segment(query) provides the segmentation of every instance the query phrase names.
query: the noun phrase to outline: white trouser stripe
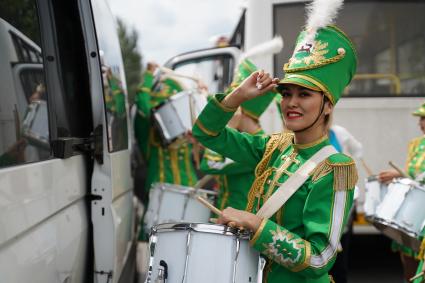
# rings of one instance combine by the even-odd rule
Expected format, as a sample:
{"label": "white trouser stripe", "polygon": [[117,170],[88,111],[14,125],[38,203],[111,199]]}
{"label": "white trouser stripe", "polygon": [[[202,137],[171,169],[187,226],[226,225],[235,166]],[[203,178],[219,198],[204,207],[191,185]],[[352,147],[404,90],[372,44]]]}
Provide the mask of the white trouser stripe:
{"label": "white trouser stripe", "polygon": [[321,254],[311,256],[310,265],[315,268],[319,268],[325,266],[333,256],[336,253],[339,241],[343,223],[345,212],[347,193],[347,191],[336,191],[334,198],[334,205],[332,219],[331,230],[330,234],[329,245],[325,248]]}

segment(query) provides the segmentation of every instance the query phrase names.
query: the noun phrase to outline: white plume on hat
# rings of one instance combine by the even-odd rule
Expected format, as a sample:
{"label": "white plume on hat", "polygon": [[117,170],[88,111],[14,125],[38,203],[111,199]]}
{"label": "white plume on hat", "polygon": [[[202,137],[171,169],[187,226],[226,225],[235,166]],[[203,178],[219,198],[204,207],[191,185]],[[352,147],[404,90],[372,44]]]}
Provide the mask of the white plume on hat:
{"label": "white plume on hat", "polygon": [[325,27],[333,23],[336,18],[339,11],[343,5],[343,0],[314,0],[306,6],[307,14],[307,18],[306,25],[307,35],[303,42],[307,43],[311,43],[314,39],[316,35],[318,29]]}

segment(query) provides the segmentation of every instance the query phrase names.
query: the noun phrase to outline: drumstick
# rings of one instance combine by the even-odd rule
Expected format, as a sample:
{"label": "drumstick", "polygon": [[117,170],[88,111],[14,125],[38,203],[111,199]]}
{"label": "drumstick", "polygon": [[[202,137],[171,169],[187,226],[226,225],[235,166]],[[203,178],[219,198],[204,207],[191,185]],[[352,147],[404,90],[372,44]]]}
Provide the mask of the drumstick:
{"label": "drumstick", "polygon": [[170,74],[175,76],[184,78],[192,80],[199,84],[199,79],[188,75],[181,74],[171,69],[164,67],[159,67],[162,72]]}
{"label": "drumstick", "polygon": [[368,176],[372,176],[374,175],[372,171],[363,158],[360,159],[362,164],[366,171],[368,175]]}
{"label": "drumstick", "polygon": [[208,208],[214,213],[220,216],[221,216],[222,212],[217,208],[210,203],[205,199],[200,196],[196,196],[196,200],[197,200],[202,203],[202,204]]}
{"label": "drumstick", "polygon": [[201,188],[202,187],[207,183],[215,177],[212,175],[206,175],[202,177],[194,186],[195,189]]}
{"label": "drumstick", "polygon": [[402,175],[402,177],[406,178],[410,178],[403,170],[391,161],[389,161],[389,165],[395,169],[398,173]]}

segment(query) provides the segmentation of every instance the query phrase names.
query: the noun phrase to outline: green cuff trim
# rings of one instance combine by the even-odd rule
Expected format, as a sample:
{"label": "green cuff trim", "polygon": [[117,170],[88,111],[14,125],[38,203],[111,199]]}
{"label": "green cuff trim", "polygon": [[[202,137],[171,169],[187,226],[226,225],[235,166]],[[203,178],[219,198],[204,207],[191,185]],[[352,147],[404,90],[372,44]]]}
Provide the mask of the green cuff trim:
{"label": "green cuff trim", "polygon": [[231,108],[226,106],[221,103],[221,99],[219,102],[215,96],[212,100],[214,103],[224,111],[227,112],[234,112],[237,110],[237,106],[236,108]]}
{"label": "green cuff trim", "polygon": [[257,250],[261,252],[265,249],[263,245],[263,243],[267,242],[269,240],[268,238],[269,232],[267,231],[275,229],[274,228],[274,223],[271,221],[267,219],[263,219],[263,220],[260,225],[260,226],[250,241],[251,246],[255,248]]}
{"label": "green cuff trim", "polygon": [[269,219],[263,219],[259,227],[254,235],[250,240],[250,245],[253,246],[260,236],[264,228],[267,223],[267,220]]}
{"label": "green cuff trim", "polygon": [[202,123],[199,119],[198,119],[195,124],[201,131],[210,136],[216,136],[220,133],[214,131],[208,130]]}
{"label": "green cuff trim", "polygon": [[224,129],[228,122],[232,117],[235,111],[229,111],[223,108],[219,101],[215,98],[210,99],[208,103],[204,108],[202,112],[195,123],[194,128],[198,129],[203,133],[209,136],[217,136]]}

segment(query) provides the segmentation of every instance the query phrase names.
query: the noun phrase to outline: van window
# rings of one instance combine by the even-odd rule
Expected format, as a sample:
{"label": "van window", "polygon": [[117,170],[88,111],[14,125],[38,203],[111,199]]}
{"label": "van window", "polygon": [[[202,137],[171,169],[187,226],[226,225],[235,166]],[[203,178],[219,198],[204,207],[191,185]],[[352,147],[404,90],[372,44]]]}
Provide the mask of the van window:
{"label": "van window", "polygon": [[0,2],[0,126],[0,168],[15,165],[44,160],[50,158],[50,149],[48,115],[47,98],[43,67],[43,60],[40,39],[39,23],[35,0],[29,1]]}
{"label": "van window", "polygon": [[[358,65],[357,74],[345,93],[346,96],[425,96],[425,32],[424,28],[425,24],[425,1],[398,1],[347,1],[335,24],[346,32],[355,44],[358,55]],[[288,46],[274,59],[275,73],[280,78],[283,74],[282,67],[289,59],[293,50],[296,37],[304,24],[305,18],[305,10],[304,3],[297,4],[281,4],[274,6],[274,32],[283,36],[285,43],[289,43],[293,46]]]}
{"label": "van window", "polygon": [[208,91],[211,93],[225,92],[226,87],[230,85],[232,79],[233,59],[230,55],[222,54],[208,57],[204,57],[200,59],[193,59],[181,62],[180,62],[172,68],[179,74],[187,75],[190,78],[181,77],[179,79],[187,89],[196,89],[198,85],[197,81],[189,78],[199,79],[204,84],[208,87]]}
{"label": "van window", "polygon": [[128,138],[126,102],[126,88],[124,76],[124,71],[119,40],[117,36],[115,21],[107,5],[106,1],[92,1],[93,12],[94,16],[98,46],[100,51],[101,69],[102,67],[104,97],[108,128],[107,134],[108,136],[108,147],[110,152],[126,149],[128,148]]}

